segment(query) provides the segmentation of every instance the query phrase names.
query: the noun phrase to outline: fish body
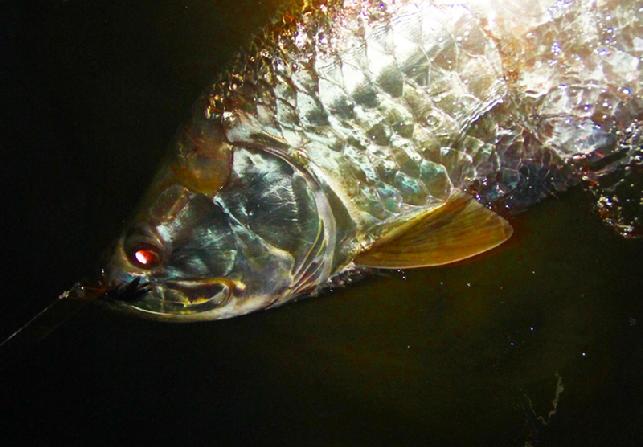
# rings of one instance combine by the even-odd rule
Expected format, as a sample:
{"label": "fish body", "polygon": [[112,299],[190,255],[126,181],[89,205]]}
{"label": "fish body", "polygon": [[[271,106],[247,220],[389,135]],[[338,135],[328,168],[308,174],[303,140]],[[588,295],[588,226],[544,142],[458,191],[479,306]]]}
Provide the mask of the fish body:
{"label": "fish body", "polygon": [[638,2],[605,0],[461,1],[345,1],[313,2],[265,32],[225,70],[197,102],[192,119],[179,132],[172,157],[153,183],[140,209],[118,243],[107,270],[107,281],[116,284],[142,280],[152,291],[127,306],[163,318],[186,320],[225,318],[279,305],[324,286],[336,275],[358,265],[383,268],[407,268],[451,263],[492,248],[511,236],[511,226],[497,213],[508,215],[582,180],[597,193],[600,215],[626,237],[640,232],[640,83],[638,66],[642,48]]}

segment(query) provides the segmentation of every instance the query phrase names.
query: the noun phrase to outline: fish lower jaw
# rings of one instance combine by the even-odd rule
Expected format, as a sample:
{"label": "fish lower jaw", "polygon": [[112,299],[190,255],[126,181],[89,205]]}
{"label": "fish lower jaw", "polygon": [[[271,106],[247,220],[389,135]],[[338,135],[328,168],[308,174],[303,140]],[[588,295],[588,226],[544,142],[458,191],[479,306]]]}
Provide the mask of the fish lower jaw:
{"label": "fish lower jaw", "polygon": [[123,311],[123,304],[129,311],[133,311],[144,317],[155,320],[180,323],[186,323],[227,319],[278,306],[290,300],[289,298],[282,300],[275,301],[274,297],[266,296],[256,296],[258,297],[243,298],[242,300],[233,298],[228,305],[210,310],[200,311],[186,307],[185,313],[178,309],[169,312],[162,310],[156,310],[123,303],[120,307]]}

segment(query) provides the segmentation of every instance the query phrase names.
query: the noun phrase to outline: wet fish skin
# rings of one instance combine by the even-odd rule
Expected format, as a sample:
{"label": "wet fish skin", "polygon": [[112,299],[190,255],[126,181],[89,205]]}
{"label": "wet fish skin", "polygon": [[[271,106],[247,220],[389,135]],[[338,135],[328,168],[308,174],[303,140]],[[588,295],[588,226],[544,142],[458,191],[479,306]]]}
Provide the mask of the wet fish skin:
{"label": "wet fish skin", "polygon": [[[518,210],[580,181],[586,181],[604,204],[606,195],[616,193],[619,206],[603,207],[602,217],[624,235],[635,235],[640,224],[640,181],[627,189],[622,179],[640,179],[640,85],[638,65],[642,48],[635,1],[515,1],[473,0],[461,2],[427,1],[332,1],[315,4],[299,16],[287,16],[282,25],[270,30],[232,64],[198,102],[189,129],[198,137],[179,141],[175,166],[161,174],[139,219],[162,253],[162,265],[152,270],[133,265],[129,251],[137,247],[141,232],[125,235],[112,262],[112,280],[121,282],[141,275],[158,287],[138,308],[154,314],[189,319],[227,317],[280,304],[323,284],[389,229],[419,213],[441,206],[457,190],[469,190],[480,202],[497,209]],[[168,280],[230,277],[245,291],[225,306],[167,288]],[[206,141],[213,157],[192,157],[186,171],[214,159],[227,183],[220,189],[201,188],[202,176],[182,176],[182,183],[170,174],[182,160],[200,151],[194,141]],[[232,150],[230,172],[223,172],[221,152]]]}
{"label": "wet fish skin", "polygon": [[[522,209],[553,192],[558,192],[579,181],[578,166],[593,186],[613,171],[640,162],[640,144],[622,145],[631,135],[638,141],[641,104],[638,63],[636,6],[634,2],[508,2],[472,1],[468,2],[397,2],[398,7],[381,8],[381,2],[355,2],[331,12],[311,14],[307,23],[295,25],[278,36],[275,51],[259,48],[252,67],[245,59],[230,71],[244,75],[227,75],[212,88],[208,116],[222,117],[228,138],[236,144],[254,144],[260,134],[269,145],[271,139],[288,150],[303,153],[320,165],[336,191],[347,191],[353,217],[371,222],[384,220],[409,205],[441,202],[452,187],[472,188],[487,205],[502,202],[504,207]],[[624,203],[606,220],[625,236],[635,234],[641,207],[630,203],[629,218],[623,217]],[[588,158],[602,158],[613,156],[608,166],[592,172],[584,161]],[[594,189],[600,204],[614,185]],[[537,185],[531,185],[534,171],[543,178]]]}

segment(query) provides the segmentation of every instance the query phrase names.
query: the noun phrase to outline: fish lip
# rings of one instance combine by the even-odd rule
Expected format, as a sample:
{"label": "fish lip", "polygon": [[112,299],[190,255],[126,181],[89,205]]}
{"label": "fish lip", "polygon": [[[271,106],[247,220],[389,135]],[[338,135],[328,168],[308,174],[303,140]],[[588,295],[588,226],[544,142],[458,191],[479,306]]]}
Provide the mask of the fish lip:
{"label": "fish lip", "polygon": [[[236,292],[243,292],[245,289],[245,284],[240,281],[222,277],[216,277],[214,278],[189,278],[165,280],[159,284],[181,294],[186,298],[181,302],[175,302],[185,308],[207,305],[217,307],[222,307],[228,304]],[[200,292],[205,292],[210,298],[203,298],[198,296]],[[216,288],[220,290],[211,291]]]}

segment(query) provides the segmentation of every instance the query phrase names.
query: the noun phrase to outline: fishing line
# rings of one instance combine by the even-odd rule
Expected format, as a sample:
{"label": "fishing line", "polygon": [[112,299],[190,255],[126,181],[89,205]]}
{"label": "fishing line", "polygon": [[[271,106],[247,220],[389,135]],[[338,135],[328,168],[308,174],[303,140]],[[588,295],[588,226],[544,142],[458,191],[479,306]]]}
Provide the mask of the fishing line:
{"label": "fishing line", "polygon": [[48,336],[77,313],[84,305],[106,295],[103,288],[87,287],[80,283],[76,283],[72,288],[63,292],[52,302],[12,333],[0,343],[0,370],[4,369],[11,364],[18,358],[28,352],[40,341]]}

